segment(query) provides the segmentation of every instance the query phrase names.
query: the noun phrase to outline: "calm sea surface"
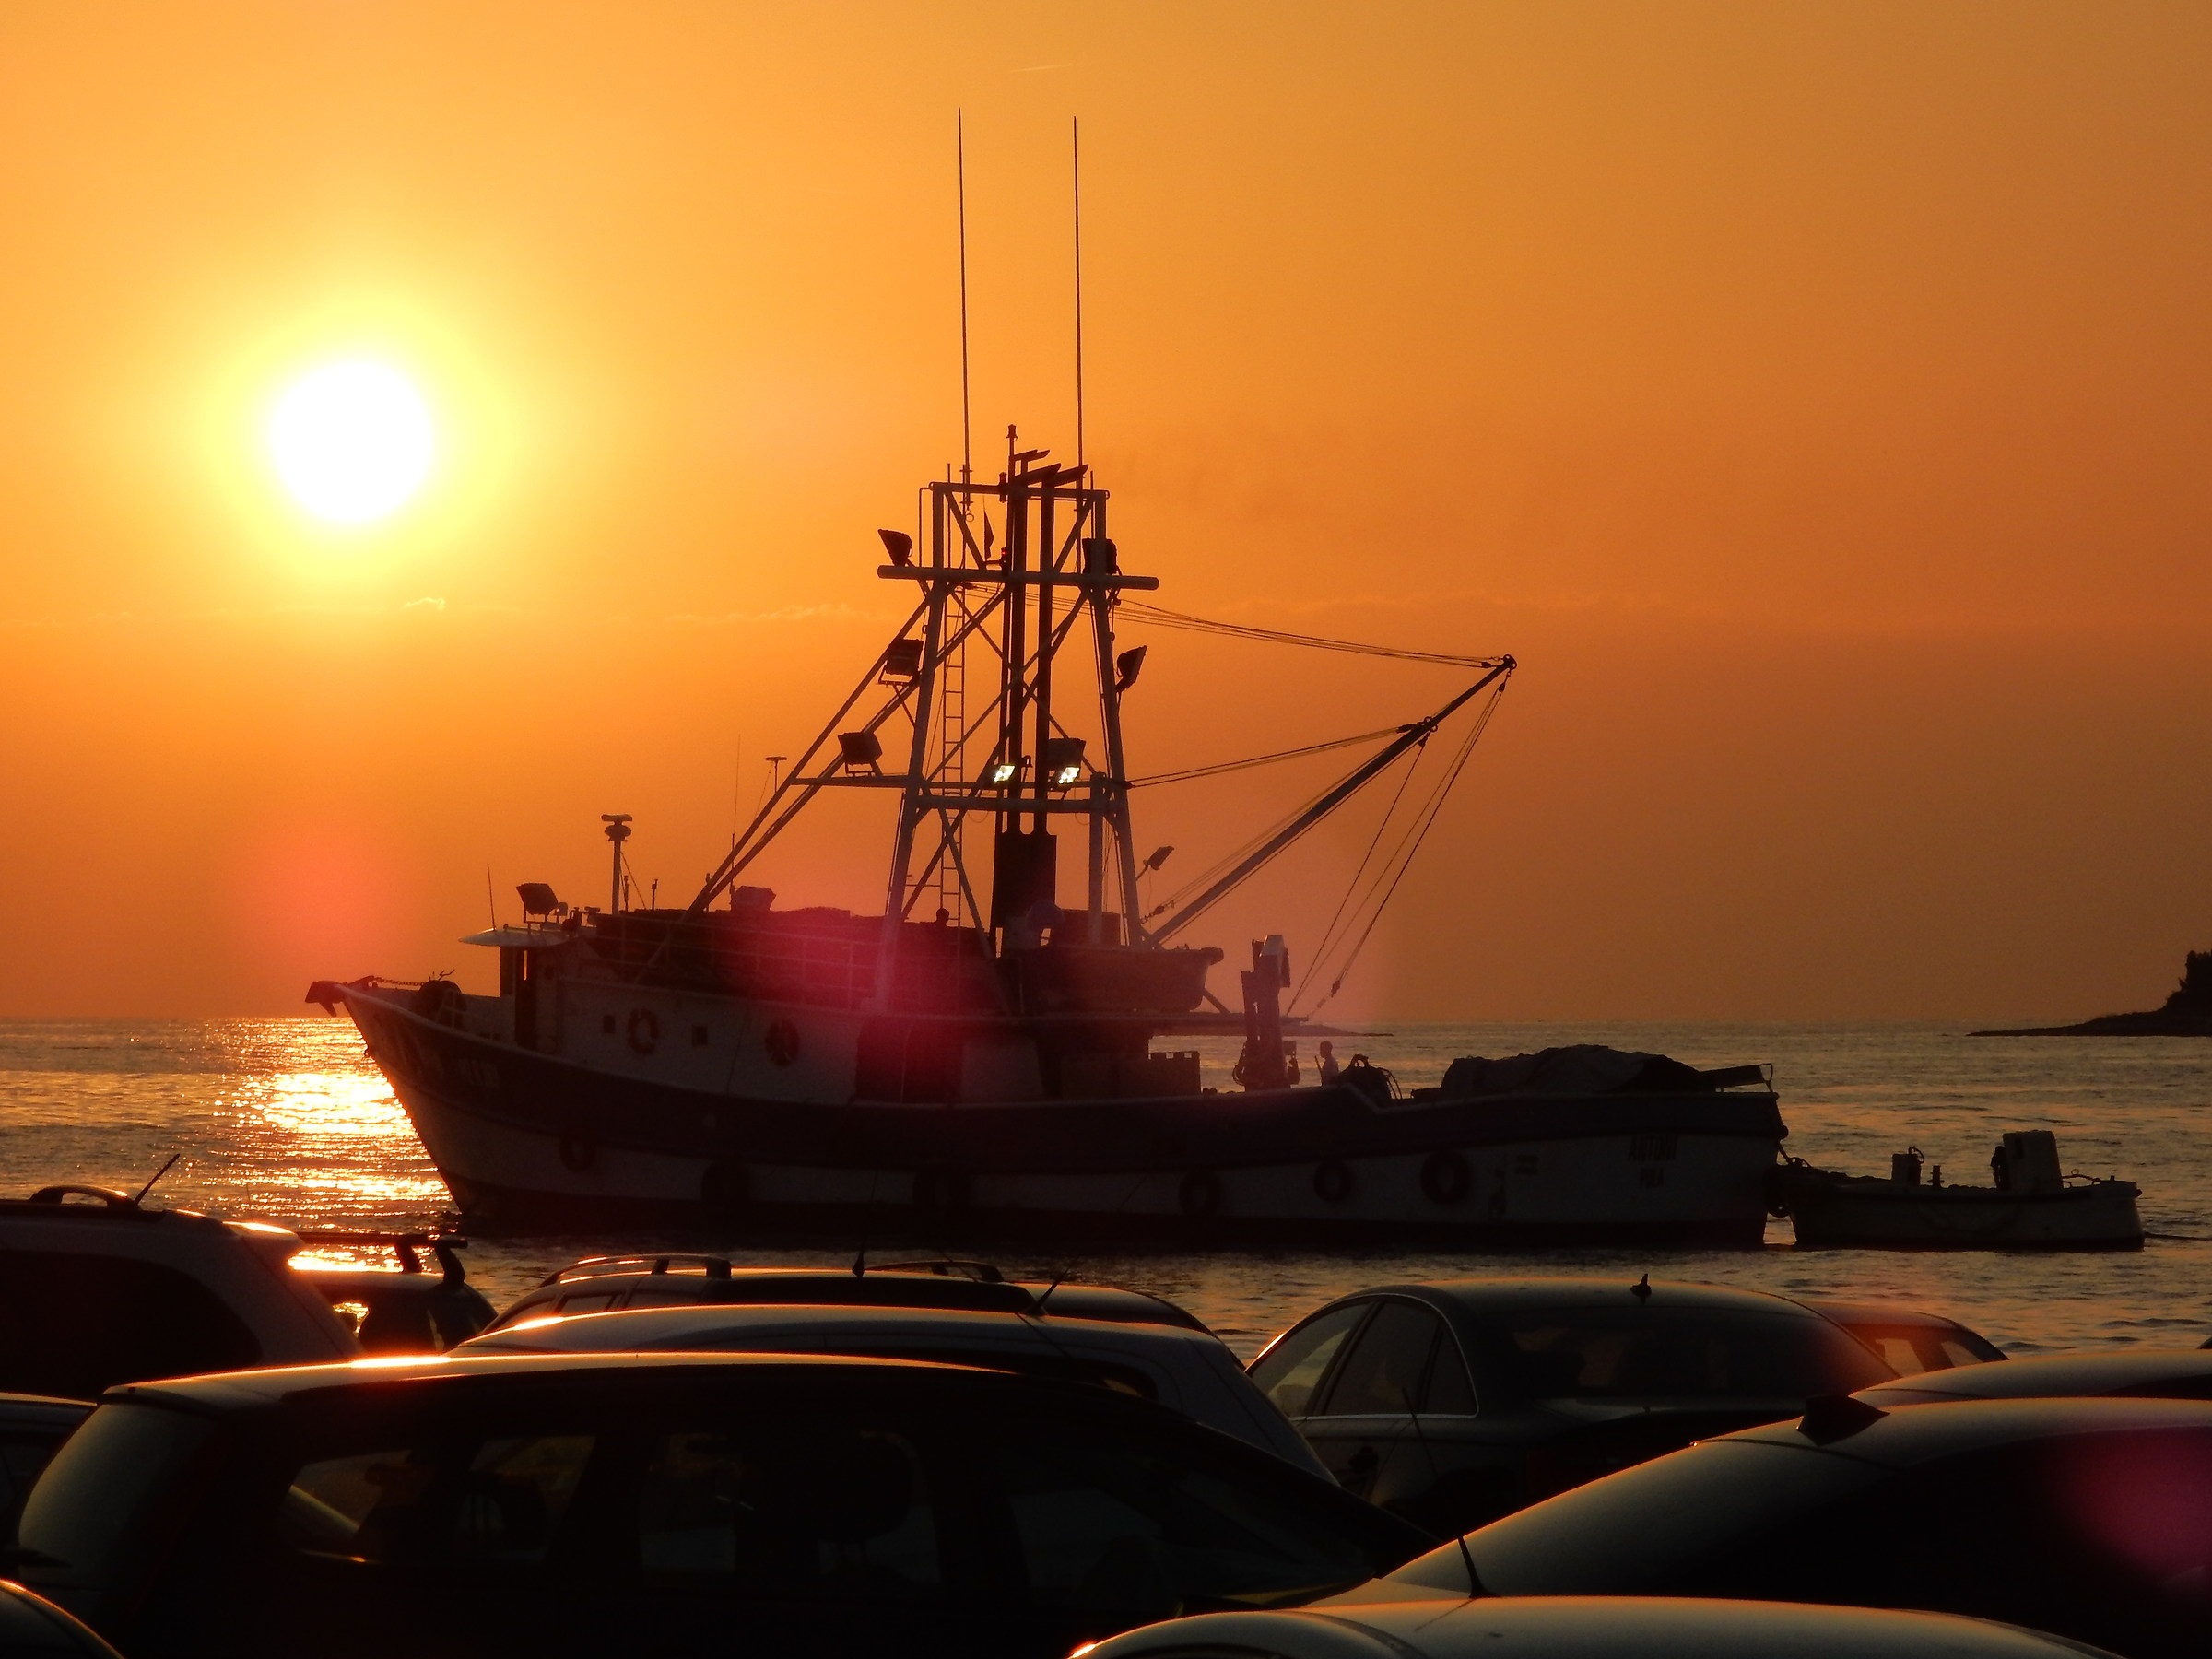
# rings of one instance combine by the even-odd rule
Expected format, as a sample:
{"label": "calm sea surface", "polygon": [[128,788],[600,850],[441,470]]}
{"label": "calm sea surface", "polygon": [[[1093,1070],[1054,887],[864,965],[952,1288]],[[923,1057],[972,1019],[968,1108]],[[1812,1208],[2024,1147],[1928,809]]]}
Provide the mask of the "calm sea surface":
{"label": "calm sea surface", "polygon": [[[1771,1223],[1765,1249],[1740,1251],[1601,1250],[1510,1253],[1253,1252],[1116,1256],[1001,1255],[1008,1273],[1128,1282],[1185,1303],[1246,1354],[1323,1300],[1362,1285],[1414,1277],[1504,1273],[1641,1274],[1799,1292],[1901,1300],[1956,1315],[2016,1353],[2136,1345],[2196,1347],[2212,1326],[2212,1040],[1976,1040],[1940,1025],[1750,1026],[1747,1025],[1411,1026],[1338,1046],[1364,1051],[1413,1083],[1433,1082],[1452,1055],[1506,1054],[1575,1041],[1663,1052],[1699,1065],[1771,1061],[1794,1152],[1825,1167],[1886,1173],[1888,1153],[1916,1144],[1956,1182],[1986,1183],[1989,1150],[2006,1128],[2053,1128],[2067,1169],[2136,1179],[2151,1241],[2140,1254],[1921,1253],[1796,1250],[1785,1223]],[[347,1021],[0,1021],[0,1192],[15,1194],[63,1181],[135,1189],[174,1151],[183,1158],[157,1191],[170,1205],[306,1226],[426,1227],[448,1215],[451,1199]],[[477,1242],[468,1253],[472,1277],[499,1303],[578,1256],[677,1243],[752,1262],[844,1262],[850,1254],[627,1234]],[[1207,1081],[1223,1083],[1234,1045],[1214,1044]]]}

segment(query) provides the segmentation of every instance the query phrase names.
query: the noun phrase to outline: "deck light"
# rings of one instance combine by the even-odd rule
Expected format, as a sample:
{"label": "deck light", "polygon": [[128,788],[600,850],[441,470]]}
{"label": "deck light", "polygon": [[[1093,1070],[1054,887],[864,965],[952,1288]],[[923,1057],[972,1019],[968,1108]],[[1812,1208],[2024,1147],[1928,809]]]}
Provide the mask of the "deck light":
{"label": "deck light", "polygon": [[1018,780],[1020,769],[1018,761],[999,761],[989,766],[985,772],[985,782],[992,787],[1009,787]]}
{"label": "deck light", "polygon": [[843,771],[849,774],[880,775],[879,762],[883,752],[880,740],[870,731],[841,733],[838,739]]}
{"label": "deck light", "polygon": [[1044,771],[1050,785],[1056,789],[1068,789],[1080,781],[1084,769],[1085,740],[1077,737],[1058,737],[1049,739],[1045,747]]}
{"label": "deck light", "polygon": [[911,535],[901,531],[880,528],[877,533],[893,565],[901,568],[911,566],[913,542]]}
{"label": "deck light", "polygon": [[918,675],[924,649],[924,641],[902,636],[891,643],[885,652],[879,677],[879,683],[893,684],[912,681]]}

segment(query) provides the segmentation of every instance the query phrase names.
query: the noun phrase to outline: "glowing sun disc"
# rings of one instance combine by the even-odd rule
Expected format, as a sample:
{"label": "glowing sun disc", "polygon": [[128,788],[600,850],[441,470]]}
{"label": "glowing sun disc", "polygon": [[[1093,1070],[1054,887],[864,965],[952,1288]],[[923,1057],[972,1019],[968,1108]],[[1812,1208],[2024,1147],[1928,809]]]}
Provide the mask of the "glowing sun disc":
{"label": "glowing sun disc", "polygon": [[369,359],[330,363],[308,372],[286,390],[272,409],[267,434],[271,461],[284,487],[302,508],[318,518],[339,524],[362,524],[388,515],[412,499],[428,477],[435,453],[435,429],[427,405],[413,384],[395,369]]}

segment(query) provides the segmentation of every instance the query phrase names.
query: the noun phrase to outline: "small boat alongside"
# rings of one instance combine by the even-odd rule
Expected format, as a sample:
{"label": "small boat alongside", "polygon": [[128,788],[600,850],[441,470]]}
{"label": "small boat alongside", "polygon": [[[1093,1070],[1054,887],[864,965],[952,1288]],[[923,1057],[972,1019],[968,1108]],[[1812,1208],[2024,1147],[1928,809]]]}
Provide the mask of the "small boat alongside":
{"label": "small boat alongside", "polygon": [[1790,1159],[1775,1171],[1775,1213],[1789,1218],[1800,1246],[1936,1250],[2100,1250],[2141,1248],[2145,1235],[2136,1205],[2141,1188],[2129,1181],[2063,1173],[2053,1133],[2041,1130],[2006,1132],[1992,1159],[1993,1186],[1946,1185],[1938,1165],[1924,1182],[1924,1159],[1916,1147],[1893,1155],[1889,1178],[1856,1176]]}

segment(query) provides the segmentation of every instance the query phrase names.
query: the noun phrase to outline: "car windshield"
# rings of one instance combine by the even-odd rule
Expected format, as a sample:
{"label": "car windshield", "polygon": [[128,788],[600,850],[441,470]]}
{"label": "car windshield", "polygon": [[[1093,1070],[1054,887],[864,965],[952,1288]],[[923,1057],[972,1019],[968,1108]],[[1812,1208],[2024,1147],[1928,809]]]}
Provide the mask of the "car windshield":
{"label": "car windshield", "polygon": [[1723,1309],[1570,1307],[1521,1312],[1492,1323],[1493,1345],[1520,1392],[1530,1399],[1654,1400],[1760,1398],[1797,1401],[1816,1395],[1851,1393],[1892,1377],[1892,1370],[1839,1327],[1813,1316]]}
{"label": "car windshield", "polygon": [[[1466,1543],[1483,1590],[1500,1595],[1664,1594],[1687,1567],[1727,1553],[1834,1499],[1879,1482],[1888,1472],[1877,1465],[1797,1447],[1722,1440],[1702,1443],[1593,1482],[1511,1514],[1468,1535]],[[1456,1545],[1430,1553],[1392,1576],[1398,1580],[1464,1594],[1467,1581],[1464,1560]]]}

